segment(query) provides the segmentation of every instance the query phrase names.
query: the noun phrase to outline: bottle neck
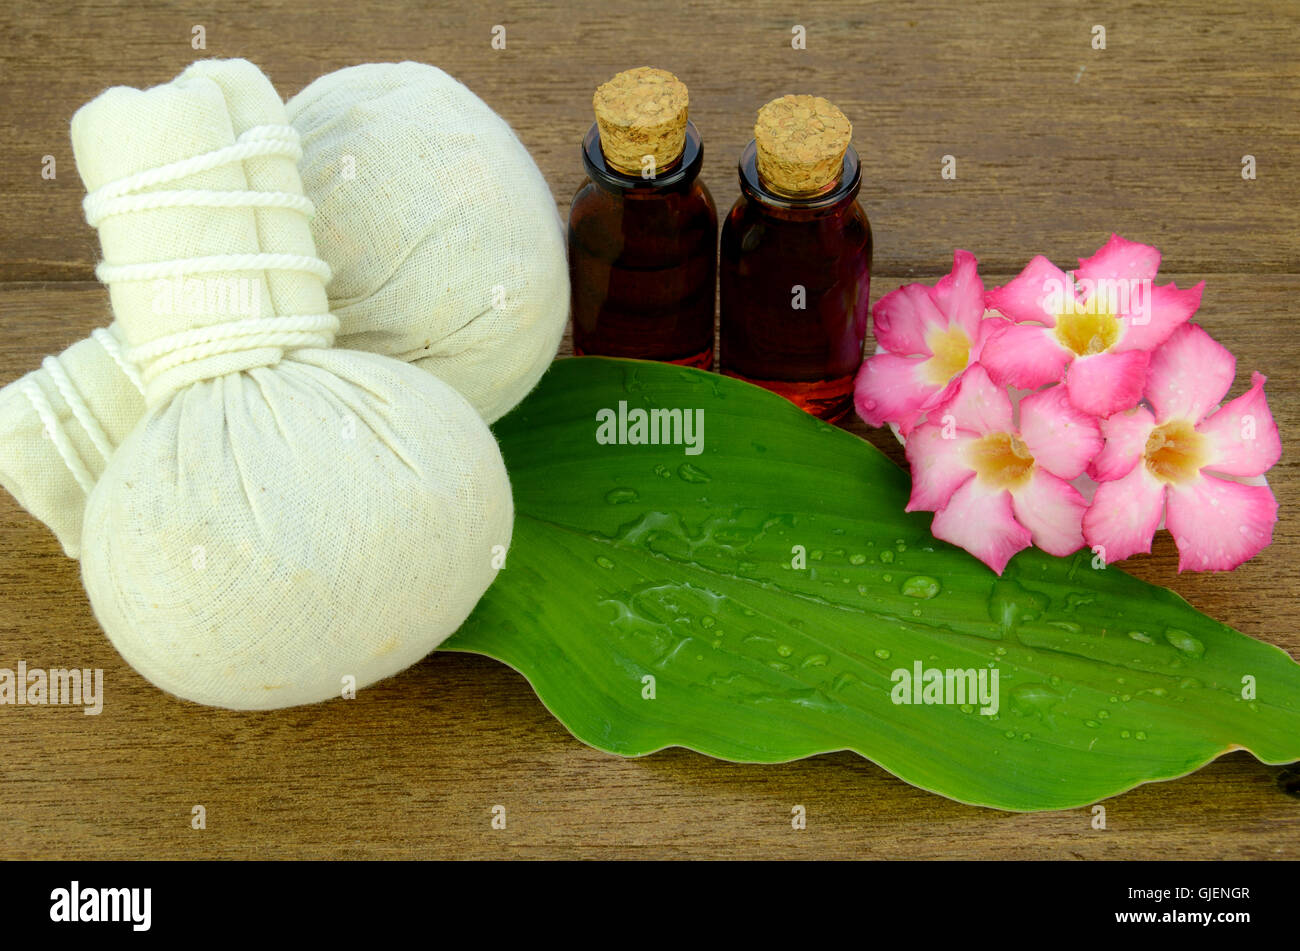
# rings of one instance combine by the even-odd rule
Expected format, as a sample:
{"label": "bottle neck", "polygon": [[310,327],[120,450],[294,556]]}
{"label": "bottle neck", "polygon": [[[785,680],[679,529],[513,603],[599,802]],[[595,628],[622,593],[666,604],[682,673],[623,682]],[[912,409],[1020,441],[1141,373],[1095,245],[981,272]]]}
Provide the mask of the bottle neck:
{"label": "bottle neck", "polygon": [[752,140],[742,153],[738,166],[740,186],[745,197],[779,213],[793,217],[814,217],[822,213],[830,213],[856,200],[861,184],[861,171],[858,155],[851,145],[847,147],[838,179],[826,189],[813,195],[794,197],[775,192],[765,183],[757,169],[757,144]]}
{"label": "bottle neck", "polygon": [[608,190],[625,194],[631,197],[660,193],[675,190],[687,191],[698,177],[703,161],[703,149],[701,136],[693,123],[687,120],[683,153],[670,165],[642,173],[634,174],[625,173],[609,164],[602,153],[598,124],[593,123],[583,140],[582,159],[585,170],[590,179]]}

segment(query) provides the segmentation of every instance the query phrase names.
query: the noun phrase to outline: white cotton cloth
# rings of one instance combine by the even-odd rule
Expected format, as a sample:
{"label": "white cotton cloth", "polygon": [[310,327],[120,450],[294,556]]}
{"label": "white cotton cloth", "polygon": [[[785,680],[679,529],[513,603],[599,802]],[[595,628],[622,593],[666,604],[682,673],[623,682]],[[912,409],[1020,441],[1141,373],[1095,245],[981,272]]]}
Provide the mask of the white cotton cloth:
{"label": "white cotton cloth", "polygon": [[52,530],[70,557],[79,557],[85,502],[115,449],[144,415],[144,388],[137,371],[124,355],[126,344],[120,337],[120,327],[100,328],[59,355],[46,357],[41,366],[0,390],[0,482],[23,507]]}
{"label": "white cotton cloth", "polygon": [[[490,423],[521,401],[553,359],[568,316],[569,290],[561,225],[550,191],[531,157],[507,124],[467,87],[436,67],[408,62],[350,67],[319,78],[288,103],[287,114],[300,135],[302,192],[316,207],[310,225],[317,254],[332,266],[328,309],[340,320],[335,346],[391,355],[429,371],[461,392]],[[0,391],[0,481],[28,511],[50,527],[70,557],[79,558],[85,500],[112,452],[144,412],[144,389],[133,382],[118,345],[121,331],[115,326],[81,342]],[[232,132],[245,133],[257,116],[232,116]],[[194,76],[214,67],[201,62],[190,68]]]}
{"label": "white cotton cloth", "polygon": [[[424,656],[459,626],[492,580],[510,539],[513,511],[508,481],[496,442],[475,408],[448,384],[408,364],[379,355],[329,348],[335,333],[323,282],[329,271],[315,254],[293,152],[283,141],[268,151],[151,185],[157,170],[265,142],[286,129],[284,106],[263,74],[244,60],[197,62],[173,82],[146,91],[113,87],[78,111],[71,124],[74,152],[98,226],[119,337],[130,347],[145,393],[145,414],[112,454],[86,502],[81,551],[83,580],[98,620],[125,660],[154,684],[187,700],[236,709],[266,709],[319,701],[393,674]],[[221,301],[178,293],[160,308],[157,273],[173,271],[208,288],[232,281],[247,292]],[[112,209],[121,194],[153,196]]]}
{"label": "white cotton cloth", "polygon": [[429,370],[464,394],[490,424],[510,410],[533,388],[554,358],[568,318],[569,286],[562,222],[543,176],[508,124],[468,88],[438,68],[414,62],[353,66],[320,77],[287,103],[289,118],[302,137],[301,179],[317,210],[311,227],[319,254],[334,268],[329,290],[331,308],[341,321],[339,345],[393,356]]}

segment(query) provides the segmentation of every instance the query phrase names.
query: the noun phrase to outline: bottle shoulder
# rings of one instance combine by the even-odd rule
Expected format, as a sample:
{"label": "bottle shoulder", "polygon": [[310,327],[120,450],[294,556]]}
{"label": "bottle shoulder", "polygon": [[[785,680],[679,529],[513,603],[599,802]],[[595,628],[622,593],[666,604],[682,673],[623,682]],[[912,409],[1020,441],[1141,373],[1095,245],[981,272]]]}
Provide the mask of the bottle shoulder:
{"label": "bottle shoulder", "polygon": [[570,206],[569,220],[571,224],[591,219],[624,222],[630,227],[642,224],[650,226],[674,222],[680,227],[717,227],[717,211],[710,192],[698,178],[689,188],[660,191],[640,190],[634,193],[610,191],[588,178],[576,190]]}
{"label": "bottle shoulder", "polygon": [[798,210],[771,207],[742,193],[733,205],[721,226],[721,244],[724,257],[743,257],[756,254],[764,258],[775,255],[774,261],[808,255],[827,260],[872,254],[872,236],[869,218],[861,205],[852,195],[837,206],[812,210]]}
{"label": "bottle shoulder", "polygon": [[760,222],[778,228],[785,226],[793,230],[803,226],[851,228],[870,229],[869,220],[865,210],[854,194],[847,197],[836,205],[809,209],[772,205],[742,193],[731,207],[726,220],[732,226]]}

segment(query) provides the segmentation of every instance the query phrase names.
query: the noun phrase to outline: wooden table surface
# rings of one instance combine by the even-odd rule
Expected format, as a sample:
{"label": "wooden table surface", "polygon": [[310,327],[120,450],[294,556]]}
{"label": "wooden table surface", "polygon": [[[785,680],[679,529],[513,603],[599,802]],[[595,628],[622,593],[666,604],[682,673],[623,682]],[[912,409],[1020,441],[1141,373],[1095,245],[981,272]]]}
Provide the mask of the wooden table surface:
{"label": "wooden table surface", "polygon": [[[67,127],[74,110],[111,84],[157,85],[200,56],[245,56],[260,64],[286,99],[321,73],[358,62],[415,59],[439,65],[468,84],[511,123],[535,157],[563,210],[581,178],[578,145],[590,122],[591,90],[618,70],[647,63],[672,70],[690,86],[692,116],[706,140],[705,179],[722,211],[736,199],[735,163],[759,105],[789,91],[832,98],[852,119],[876,246],[873,296],[947,271],[954,245],[977,253],[987,283],[1001,283],[1039,251],[1065,266],[1096,249],[1113,230],[1163,250],[1162,281],[1208,281],[1198,320],[1239,356],[1239,391],[1252,368],[1264,372],[1284,441],[1300,429],[1300,355],[1293,326],[1300,289],[1300,70],[1295,53],[1300,7],[1293,2],[1095,3],[830,3],[788,4],[697,2],[680,7],[611,0],[562,3],[218,2],[150,8],[137,2],[64,3],[11,0],[0,9],[0,201],[0,383],[7,383],[110,319],[105,290],[93,280],[98,240],[84,221]],[[1088,809],[1021,816],[961,805],[911,787],[848,752],[774,767],[728,764],[679,750],[626,760],[585,748],[552,719],[518,674],[484,658],[439,653],[354,700],[261,714],[204,709],[163,695],[123,663],[92,619],[75,564],[7,494],[0,498],[0,667],[103,667],[107,698],[98,718],[69,707],[0,707],[0,857],[693,857],[1300,858],[1300,802],[1283,792],[1284,771],[1237,752],[1182,780],[1144,786],[1107,802],[1106,830],[1093,830]],[[1300,658],[1296,455],[1288,450],[1270,476],[1282,509],[1271,549],[1230,575],[1178,575],[1171,540],[1124,565],[1142,578],[1172,587],[1203,611]],[[807,830],[791,830],[791,805],[807,807]],[[807,50],[790,48],[794,25],[807,28]],[[506,805],[507,828],[491,829],[491,808]],[[940,178],[942,156],[956,157],[957,179]],[[205,27],[206,52],[190,48],[194,25]],[[190,828],[194,805],[206,807],[206,830]],[[506,26],[506,50],[490,46],[495,24]],[[1257,178],[1242,178],[1243,155],[1255,156]],[[56,178],[42,178],[43,156],[55,156]],[[887,438],[853,427],[899,458]],[[1105,49],[1093,49],[1094,26],[1105,27]]]}

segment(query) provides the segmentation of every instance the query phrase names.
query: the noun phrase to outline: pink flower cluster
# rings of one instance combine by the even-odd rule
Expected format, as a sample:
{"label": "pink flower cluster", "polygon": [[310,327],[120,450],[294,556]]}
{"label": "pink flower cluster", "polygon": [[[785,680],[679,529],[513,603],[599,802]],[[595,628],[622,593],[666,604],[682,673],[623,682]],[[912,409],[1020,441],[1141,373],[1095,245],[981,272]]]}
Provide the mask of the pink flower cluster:
{"label": "pink flower cluster", "polygon": [[[854,385],[856,410],[871,425],[893,424],[904,440],[914,483],[907,511],[932,511],[934,536],[964,548],[1001,574],[1012,555],[1031,544],[1062,556],[1087,546],[1106,563],[1147,551],[1163,518],[1179,549],[1179,570],[1232,570],[1270,544],[1278,506],[1268,486],[1240,481],[1263,475],[1281,456],[1280,438],[1263,392],[1265,377],[1255,372],[1249,391],[1221,406],[1235,377],[1235,357],[1190,319],[1200,305],[1204,281],[1189,289],[1154,284],[1161,257],[1158,249],[1114,236],[1068,275],[1040,254],[1010,283],[985,292],[973,254],[955,250],[952,271],[933,286],[912,283],[884,296],[873,309],[875,339],[884,351],[866,359]],[[1071,483],[1085,475],[1098,484],[1090,501]]]}

